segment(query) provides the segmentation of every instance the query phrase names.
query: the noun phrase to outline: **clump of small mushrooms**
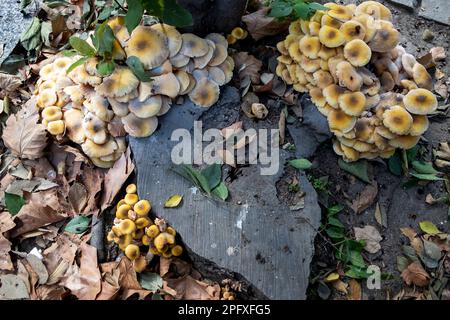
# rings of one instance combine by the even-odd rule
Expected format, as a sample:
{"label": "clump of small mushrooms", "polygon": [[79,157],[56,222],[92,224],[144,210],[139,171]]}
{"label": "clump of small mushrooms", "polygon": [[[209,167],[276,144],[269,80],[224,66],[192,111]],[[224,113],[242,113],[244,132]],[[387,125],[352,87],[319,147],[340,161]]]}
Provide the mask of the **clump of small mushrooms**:
{"label": "clump of small mushrooms", "polygon": [[149,216],[151,209],[151,204],[148,200],[140,199],[136,193],[137,189],[135,184],[129,184],[126,189],[126,196],[117,203],[114,224],[106,237],[108,241],[116,243],[124,253],[126,257],[132,261],[136,272],[141,272],[146,268],[149,256],[159,255],[168,258],[174,256],[180,256],[183,252],[183,247],[176,243],[176,231],[173,227],[167,226],[166,222],[162,219],[155,218],[154,222]]}
{"label": "clump of small mushrooms", "polygon": [[108,23],[116,37],[112,54],[114,60],[123,61],[132,56],[139,58],[145,70],[151,77],[151,82],[141,82],[127,65],[118,64],[110,75],[102,77],[97,70],[98,58],[93,57],[67,73],[69,66],[80,58],[79,56],[59,58],[41,68],[36,88],[37,104],[41,111],[42,122],[46,125],[48,132],[60,139],[66,137],[81,146],[84,152],[98,167],[110,168],[126,149],[125,134],[137,137],[148,137],[155,131],[158,125],[158,117],[168,112],[173,102],[180,96],[187,95],[194,104],[204,107],[210,107],[219,99],[220,87],[230,81],[233,75],[234,61],[228,54],[228,42],[221,34],[213,33],[201,38],[191,33],[180,34],[175,27],[164,24],[157,24],[150,26],[138,26],[129,34],[124,22],[124,17],[114,17]]}
{"label": "clump of small mushrooms", "polygon": [[355,161],[361,158],[372,159],[377,157],[388,158],[394,154],[396,148],[407,149],[414,147],[429,125],[427,115],[436,110],[438,101],[432,91],[432,79],[425,67],[421,64],[399,44],[400,35],[393,25],[391,12],[383,5],[374,1],[366,1],[357,6],[353,4],[345,5],[330,3],[325,4],[328,10],[315,12],[309,21],[299,20],[290,23],[289,34],[285,40],[278,43],[277,47],[280,53],[276,73],[288,84],[292,84],[295,91],[309,93],[313,102],[321,113],[327,117],[329,126],[335,137],[333,146],[336,153],[348,161]]}

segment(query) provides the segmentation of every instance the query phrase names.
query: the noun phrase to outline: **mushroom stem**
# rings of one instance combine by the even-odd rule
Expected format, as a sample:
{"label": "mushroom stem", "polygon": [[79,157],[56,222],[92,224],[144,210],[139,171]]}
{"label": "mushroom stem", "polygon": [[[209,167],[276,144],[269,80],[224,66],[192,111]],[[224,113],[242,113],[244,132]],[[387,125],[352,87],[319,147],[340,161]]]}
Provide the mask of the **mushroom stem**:
{"label": "mushroom stem", "polygon": [[408,160],[407,156],[406,149],[402,149],[402,167],[404,175],[405,176],[409,175],[408,174],[409,169]]}

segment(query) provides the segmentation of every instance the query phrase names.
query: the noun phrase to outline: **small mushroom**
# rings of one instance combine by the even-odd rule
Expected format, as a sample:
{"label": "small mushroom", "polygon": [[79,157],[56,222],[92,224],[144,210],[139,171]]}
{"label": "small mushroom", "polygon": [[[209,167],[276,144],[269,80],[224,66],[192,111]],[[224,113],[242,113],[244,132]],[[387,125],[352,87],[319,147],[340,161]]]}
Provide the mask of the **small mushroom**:
{"label": "small mushroom", "polygon": [[65,124],[63,120],[57,120],[53,121],[49,121],[47,125],[47,130],[50,134],[55,135],[62,135],[65,131]]}
{"label": "small mushroom", "polygon": [[66,134],[70,140],[76,143],[80,144],[84,142],[86,138],[82,125],[84,115],[82,111],[74,108],[70,108],[64,112],[64,118],[66,129]]}
{"label": "small mushroom", "polygon": [[417,64],[415,57],[408,53],[404,53],[406,54],[403,54],[401,59],[403,68],[410,77],[413,77],[414,73],[413,71],[413,67]]}
{"label": "small mushroom", "polygon": [[355,11],[355,15],[367,14],[373,16],[377,19],[381,19],[389,21],[392,21],[392,14],[388,8],[382,4],[376,1],[364,1],[356,7]]}
{"label": "small mushroom", "polygon": [[336,55],[336,49],[334,48],[329,48],[324,45],[321,45],[321,48],[318,53],[318,57],[324,60],[327,60]]}
{"label": "small mushroom", "polygon": [[355,39],[357,39],[364,40],[365,34],[366,33],[364,25],[359,22],[355,20],[351,20],[346,22],[340,27],[340,31],[341,31],[344,37],[346,42],[349,42]]}
{"label": "small mushroom", "polygon": [[55,106],[51,106],[49,107],[45,107],[42,112],[41,114],[42,118],[48,121],[48,122],[52,121],[61,120],[63,115],[61,108]]}
{"label": "small mushroom", "polygon": [[239,27],[235,27],[231,32],[231,35],[237,39],[240,40],[245,39],[247,35],[247,32],[243,29]]}
{"label": "small mushroom", "polygon": [[341,27],[342,23],[336,19],[335,19],[327,14],[324,14],[321,19],[321,25],[323,26],[327,26],[332,27],[336,29],[338,29]]}
{"label": "small mushroom", "polygon": [[433,88],[433,81],[431,76],[423,65],[419,63],[415,63],[413,67],[413,78],[418,87],[423,88],[428,90],[432,90]]}
{"label": "small mushroom", "polygon": [[127,56],[135,56],[140,59],[145,69],[151,69],[161,65],[169,56],[170,52],[167,45],[168,39],[165,35],[154,28],[143,26],[138,26],[132,31],[130,38],[127,42],[125,49]]}
{"label": "small mushroom", "polygon": [[307,57],[303,55],[300,58],[300,65],[304,71],[308,73],[312,73],[320,69],[320,59],[310,59]]}
{"label": "small mushroom", "polygon": [[336,74],[339,81],[339,85],[347,88],[352,91],[359,91],[361,87],[363,82],[362,78],[353,66],[349,62],[343,61],[336,66]]}
{"label": "small mushroom", "polygon": [[409,134],[413,136],[421,136],[429,127],[429,121],[427,116],[425,115],[412,115],[413,121]]}
{"label": "small mushroom", "polygon": [[[216,53],[216,45],[210,40],[206,40],[207,43],[209,48],[206,54],[203,56],[198,57],[194,58],[194,64],[196,68],[201,69],[205,68],[211,61],[215,51]],[[226,56],[222,59],[225,60]],[[217,62],[216,60],[215,63]],[[218,63],[219,64],[222,62]]]}
{"label": "small mushroom", "polygon": [[139,201],[135,204],[134,203],[133,209],[139,217],[146,217],[150,211],[151,209],[151,205],[149,201],[144,199]]}
{"label": "small mushroom", "polygon": [[424,89],[420,88],[409,91],[407,95],[403,98],[403,102],[406,108],[410,113],[420,115],[425,115],[434,112],[438,106],[436,97],[431,91]]}
{"label": "small mushroom", "polygon": [[191,33],[186,33],[182,34],[182,46],[180,52],[185,55],[191,58],[204,56],[208,52],[209,48],[208,43],[203,39]]}
{"label": "small mushroom", "polygon": [[129,68],[121,66],[116,66],[113,73],[107,77],[103,78],[103,82],[95,88],[96,92],[103,96],[110,97],[121,97],[125,95],[130,93],[137,88],[140,82]]}
{"label": "small mushroom", "polygon": [[139,99],[134,99],[130,101],[128,105],[129,111],[139,118],[148,118],[156,115],[160,111],[162,103],[161,96],[157,95],[153,95],[148,97],[147,99],[141,102]]}
{"label": "small mushroom", "polygon": [[181,35],[175,27],[167,24],[162,23],[159,23],[152,25],[151,28],[160,32],[164,34],[168,40],[169,57],[171,58],[178,54],[181,48],[182,44],[182,37]]}
{"label": "small mushroom", "polygon": [[39,93],[36,103],[41,108],[52,106],[56,104],[58,98],[55,90],[51,89],[46,89],[40,92]]}
{"label": "small mushroom", "polygon": [[143,119],[136,117],[133,113],[129,113],[129,114],[121,119],[124,126],[125,131],[129,134],[134,137],[145,137],[149,136],[157,129],[158,123],[157,117],[155,116],[149,118]]}
{"label": "small mushroom", "polygon": [[332,84],[323,89],[323,96],[325,97],[326,101],[331,107],[336,108],[338,107],[338,100],[340,96],[344,93],[344,89],[336,84]]}
{"label": "small mushroom", "polygon": [[128,105],[128,103],[123,103],[119,102],[114,98],[108,97],[108,101],[115,115],[122,117],[126,116],[129,112]]}
{"label": "small mushroom", "polygon": [[140,255],[140,250],[138,246],[134,244],[130,244],[126,247],[125,252],[125,254],[127,258],[133,261],[133,260],[137,259]]}
{"label": "small mushroom", "polygon": [[345,45],[344,50],[344,56],[353,66],[360,67],[364,66],[369,63],[372,55],[371,50],[367,44],[363,40],[355,39],[350,41]]}
{"label": "small mushroom", "polygon": [[362,113],[365,109],[366,103],[366,98],[364,94],[360,92],[351,92],[349,93],[345,93],[339,96],[338,101],[339,106],[342,110],[344,112],[348,115],[353,116],[358,116],[362,114]]}
{"label": "small mushroom", "polygon": [[108,138],[108,135],[106,131],[106,123],[90,112],[87,112],[84,117],[82,123],[82,128],[87,138],[88,138],[97,144],[102,144],[106,142]]}
{"label": "small mushroom", "polygon": [[395,29],[385,24],[382,24],[380,29],[378,29],[373,38],[369,43],[369,47],[376,52],[388,52],[395,48],[398,45],[400,36],[399,32]]}
{"label": "small mushroom", "polygon": [[178,53],[178,54],[173,57],[172,57],[169,59],[173,67],[177,68],[181,68],[186,66],[189,63],[190,59],[191,58],[181,53]]}
{"label": "small mushroom", "polygon": [[356,118],[348,115],[341,110],[339,109],[333,109],[329,114],[327,118],[330,129],[342,131],[344,133],[351,131],[354,127],[356,123]]}
{"label": "small mushroom", "polygon": [[299,43],[299,49],[302,53],[303,54],[310,59],[317,59],[318,57],[318,53],[321,48],[321,45],[318,37],[312,36],[306,36],[302,37]]}
{"label": "small mushroom", "polygon": [[106,122],[110,121],[113,117],[114,116],[114,112],[108,108],[109,104],[108,100],[103,97],[98,95],[94,95],[88,100],[83,101],[83,105],[86,109],[94,114],[100,119],[105,122]]}
{"label": "small mushroom", "polygon": [[213,41],[216,45],[219,44],[223,46],[227,49],[228,48],[228,44],[226,38],[222,35],[218,33],[210,33],[204,38]]}
{"label": "small mushroom", "polygon": [[104,144],[98,144],[93,141],[87,138],[85,142],[81,144],[82,149],[85,154],[91,158],[97,158],[109,155],[113,153],[117,148],[118,147],[116,142],[112,139],[108,139]]}
{"label": "small mushroom", "polygon": [[383,114],[383,123],[389,130],[395,134],[403,135],[409,133],[413,122],[413,118],[403,107],[399,106],[394,106],[387,110]]}
{"label": "small mushroom", "polygon": [[197,81],[195,88],[189,93],[189,99],[197,105],[204,107],[209,107],[218,101],[220,91],[219,87],[216,83],[211,80],[207,78],[203,78]]}
{"label": "small mushroom", "polygon": [[334,3],[326,3],[325,6],[330,9],[328,11],[327,9],[327,14],[331,17],[342,22],[349,21],[352,17],[352,12],[346,6]]}
{"label": "small mushroom", "polygon": [[149,82],[150,89],[152,94],[160,94],[168,96],[172,98],[176,98],[180,90],[180,84],[176,77],[173,73],[170,73],[159,76],[153,77],[151,82]]}
{"label": "small mushroom", "polygon": [[389,145],[396,148],[406,149],[410,149],[414,147],[418,142],[420,138],[420,136],[405,135],[399,135],[393,139],[389,140]]}
{"label": "small mushroom", "polygon": [[311,97],[311,101],[318,107],[324,107],[326,103],[326,99],[322,93],[322,89],[318,88],[314,88],[310,90],[309,93]]}
{"label": "small mushroom", "polygon": [[342,32],[338,29],[325,25],[323,25],[320,30],[319,33],[319,38],[321,43],[326,46],[330,48],[335,48],[340,46],[344,44],[345,42],[345,38]]}
{"label": "small mushroom", "polygon": [[130,38],[130,35],[126,26],[125,25],[125,17],[123,16],[117,16],[110,19],[109,19],[107,23],[112,30],[116,39],[122,44],[120,45],[125,45],[126,41]]}

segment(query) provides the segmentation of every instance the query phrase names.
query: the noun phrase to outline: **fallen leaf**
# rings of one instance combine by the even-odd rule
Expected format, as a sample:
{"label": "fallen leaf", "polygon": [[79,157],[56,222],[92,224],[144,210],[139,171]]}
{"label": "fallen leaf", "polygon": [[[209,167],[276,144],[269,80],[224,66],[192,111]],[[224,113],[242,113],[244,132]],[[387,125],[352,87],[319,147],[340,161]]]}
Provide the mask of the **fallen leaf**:
{"label": "fallen leaf", "polygon": [[376,204],[375,211],[374,215],[376,220],[379,225],[384,227],[387,228],[387,218],[386,216],[381,209],[381,208],[378,202]]}
{"label": "fallen leaf", "polygon": [[11,251],[11,242],[7,239],[1,234],[0,235],[0,270],[14,270],[14,266],[13,266],[9,252]]}
{"label": "fallen leaf", "polygon": [[349,282],[349,293],[347,296],[348,300],[361,300],[362,294],[361,285],[358,281],[354,279],[350,279]]}
{"label": "fallen leaf", "polygon": [[101,212],[110,206],[113,202],[116,196],[122,187],[125,182],[133,171],[135,166],[131,158],[131,150],[129,146],[126,152],[117,160],[112,168],[108,170],[106,176],[105,174],[103,191],[100,203]]}
{"label": "fallen leaf", "polygon": [[404,236],[405,235],[411,242],[417,235],[417,234],[414,229],[407,227],[403,227],[405,228],[400,228],[400,230]]}
{"label": "fallen leaf", "polygon": [[153,292],[155,292],[160,289],[161,289],[163,285],[163,281],[160,275],[156,273],[148,272],[144,272],[146,273],[141,273],[139,276],[139,282],[142,287],[143,288]]}
{"label": "fallen leaf", "polygon": [[25,283],[22,278],[16,275],[10,274],[0,275],[0,300],[18,300],[25,299],[29,298],[29,294]]}
{"label": "fallen leaf", "polygon": [[118,268],[119,262],[108,262],[100,265],[100,269],[102,273],[102,279],[101,290],[95,300],[113,300],[117,295],[120,289],[119,279],[120,277],[120,269]]}
{"label": "fallen leaf", "polygon": [[432,57],[433,60],[437,62],[438,61],[445,60],[446,56],[446,53],[444,48],[442,47],[432,47],[429,52],[431,53]]}
{"label": "fallen leaf", "polygon": [[43,150],[47,144],[47,134],[45,126],[41,124],[38,124],[39,118],[39,114],[37,109],[33,103],[27,103],[28,107],[24,107],[16,114],[11,116],[7,119],[6,124],[2,137],[6,147],[16,156],[21,158],[34,159],[41,157],[43,154]]}
{"label": "fallen leaf", "polygon": [[338,291],[344,294],[348,294],[348,292],[347,287],[348,289],[348,284],[340,280],[339,280],[332,282],[333,287]]}
{"label": "fallen leaf", "polygon": [[12,92],[19,88],[19,87],[22,83],[22,82],[19,76],[6,73],[0,72],[0,90],[7,92]]}
{"label": "fallen leaf", "polygon": [[401,273],[401,276],[404,281],[407,285],[409,285],[413,284],[420,287],[424,287],[428,285],[430,280],[430,278],[429,274],[425,271],[420,263],[420,262],[417,261],[412,263]]}
{"label": "fallen leaf", "polygon": [[28,254],[26,257],[27,262],[29,263],[31,267],[37,275],[38,276],[39,284],[44,284],[48,281],[49,276],[48,272],[43,262],[39,258],[32,254]]}
{"label": "fallen leaf", "polygon": [[420,229],[424,232],[430,235],[436,235],[442,232],[430,221],[423,221],[419,223]]}
{"label": "fallen leaf", "polygon": [[324,280],[324,282],[332,282],[338,280],[340,277],[339,273],[335,272],[333,272],[329,274]]}
{"label": "fallen leaf", "polygon": [[381,248],[380,242],[382,238],[379,232],[375,227],[368,225],[367,225],[363,228],[354,227],[355,237],[355,239],[358,241],[362,240],[366,243],[364,248],[367,252],[371,253],[375,253],[379,251]]}
{"label": "fallen leaf", "polygon": [[248,52],[239,52],[232,56],[235,62],[236,68],[238,71],[239,77],[242,81],[246,76],[250,77],[251,83],[256,84],[260,83],[260,77],[259,72],[262,66],[262,62],[256,58],[252,55],[248,54]]}
{"label": "fallen leaf", "polygon": [[96,215],[100,212],[100,208],[98,206],[98,198],[101,194],[103,187],[104,175],[104,171],[98,168],[89,165],[83,167],[82,178],[83,185],[85,186],[87,193],[87,202],[85,207],[82,213],[85,215],[89,215],[93,214]]}
{"label": "fallen leaf", "polygon": [[97,261],[97,250],[96,248],[85,243],[82,243],[79,248],[80,254],[80,264],[79,266],[75,263],[67,269],[67,274],[61,282],[64,286],[71,290],[71,293],[81,300],[94,300],[101,289],[101,277]]}
{"label": "fallen leaf", "polygon": [[352,202],[350,206],[354,212],[358,214],[362,212],[371,206],[376,198],[378,193],[378,187],[376,183],[370,185],[366,185],[362,192],[360,193],[356,199]]}
{"label": "fallen leaf", "polygon": [[220,297],[220,288],[219,284],[211,285],[195,279],[188,275],[175,279],[167,279],[167,286],[176,292],[175,299],[194,300],[218,300]]}
{"label": "fallen leaf", "polygon": [[15,224],[11,215],[7,212],[1,212],[0,215],[0,234],[1,234],[14,228]]}
{"label": "fallen leaf", "polygon": [[62,300],[62,299],[66,292],[66,289],[60,286],[54,285],[44,285],[42,286],[38,286],[36,289],[36,296],[38,300]]}
{"label": "fallen leaf", "polygon": [[49,273],[49,278],[47,282],[50,285],[59,282],[67,270],[73,263],[78,248],[77,244],[72,241],[67,234],[61,234],[52,245],[43,252],[43,261]]}
{"label": "fallen leaf", "polygon": [[226,140],[233,136],[238,134],[244,130],[242,130],[243,126],[243,122],[242,121],[238,121],[225,128],[221,129],[220,133],[225,139]]}
{"label": "fallen leaf", "polygon": [[287,29],[289,25],[289,21],[280,21],[276,18],[267,16],[270,9],[267,6],[257,11],[242,17],[242,21],[246,24],[248,32],[249,32],[253,39],[258,40],[266,36],[270,36],[278,34]]}
{"label": "fallen leaf", "polygon": [[86,206],[87,202],[87,197],[88,197],[86,188],[83,184],[76,182],[69,188],[68,198],[69,202],[72,206],[76,214],[77,213],[81,213]]}
{"label": "fallen leaf", "polygon": [[280,115],[278,123],[280,139],[280,144],[283,145],[285,141],[285,137],[286,133],[285,131],[286,127],[286,114],[283,109],[280,113]]}
{"label": "fallen leaf", "polygon": [[169,208],[173,208],[178,207],[181,202],[183,198],[183,196],[177,194],[172,196],[165,201],[164,207]]}

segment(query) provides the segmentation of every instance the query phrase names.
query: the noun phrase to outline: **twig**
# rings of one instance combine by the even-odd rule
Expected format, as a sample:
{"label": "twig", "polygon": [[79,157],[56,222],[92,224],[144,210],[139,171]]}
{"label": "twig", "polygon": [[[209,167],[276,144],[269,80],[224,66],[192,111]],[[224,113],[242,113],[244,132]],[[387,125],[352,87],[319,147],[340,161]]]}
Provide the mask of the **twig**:
{"label": "twig", "polygon": [[116,0],[113,1],[124,11],[127,12],[127,10]]}

